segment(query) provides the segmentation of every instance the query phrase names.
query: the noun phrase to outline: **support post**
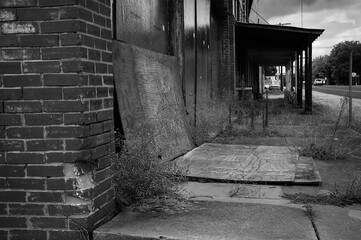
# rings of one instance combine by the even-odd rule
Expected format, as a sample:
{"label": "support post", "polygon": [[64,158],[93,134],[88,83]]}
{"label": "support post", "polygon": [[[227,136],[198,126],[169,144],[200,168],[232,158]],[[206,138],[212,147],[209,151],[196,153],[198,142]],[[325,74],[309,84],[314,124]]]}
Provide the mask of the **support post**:
{"label": "support post", "polygon": [[352,50],[350,54],[349,67],[349,123],[350,127],[352,123],[352,72],[353,68],[352,64],[353,60],[353,53]]}
{"label": "support post", "polygon": [[303,50],[301,50],[299,54],[299,72],[297,95],[297,104],[299,108],[302,108],[302,101],[303,83]]}
{"label": "support post", "polygon": [[305,112],[309,114],[312,114],[312,42],[309,42],[307,45],[306,50],[306,54],[305,59],[306,57],[305,79]]}

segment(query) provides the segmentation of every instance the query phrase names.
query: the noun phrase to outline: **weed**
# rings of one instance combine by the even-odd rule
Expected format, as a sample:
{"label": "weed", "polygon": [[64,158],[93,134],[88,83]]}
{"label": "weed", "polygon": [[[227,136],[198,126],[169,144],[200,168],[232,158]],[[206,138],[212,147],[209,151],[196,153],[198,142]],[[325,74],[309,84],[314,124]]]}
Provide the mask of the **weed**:
{"label": "weed", "polygon": [[316,215],[314,208],[313,210],[313,205],[311,203],[307,203],[303,206],[305,209],[305,213],[307,217],[310,217],[308,218],[312,221],[315,219]]}
{"label": "weed", "polygon": [[149,126],[143,125],[137,127],[136,131],[127,134],[127,138],[123,140],[121,149],[117,156],[115,167],[117,173],[114,180],[116,195],[121,204],[128,205],[132,203],[137,202],[143,199],[150,198],[162,195],[172,195],[176,193],[185,179],[184,172],[168,162],[162,161],[155,146],[154,138],[151,133]]}

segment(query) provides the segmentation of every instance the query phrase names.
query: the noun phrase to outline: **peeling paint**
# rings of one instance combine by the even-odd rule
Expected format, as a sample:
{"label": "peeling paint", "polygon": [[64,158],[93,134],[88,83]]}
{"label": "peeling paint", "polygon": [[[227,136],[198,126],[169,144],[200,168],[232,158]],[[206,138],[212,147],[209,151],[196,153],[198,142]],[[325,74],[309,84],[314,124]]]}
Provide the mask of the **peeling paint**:
{"label": "peeling paint", "polygon": [[25,34],[35,33],[36,31],[36,30],[35,26],[31,23],[3,23],[1,27],[2,29],[2,33],[5,34],[16,34],[20,33]]}

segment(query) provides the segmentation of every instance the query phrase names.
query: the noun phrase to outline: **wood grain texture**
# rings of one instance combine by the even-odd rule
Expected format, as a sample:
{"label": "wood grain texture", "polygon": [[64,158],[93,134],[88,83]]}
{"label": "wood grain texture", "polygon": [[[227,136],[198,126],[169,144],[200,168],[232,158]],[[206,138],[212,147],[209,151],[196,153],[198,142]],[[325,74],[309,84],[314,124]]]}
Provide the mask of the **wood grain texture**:
{"label": "wood grain texture", "polygon": [[152,125],[151,129],[159,152],[163,160],[168,160],[186,152],[193,148],[186,119],[184,103],[181,93],[181,81],[177,62],[175,57],[165,55],[140,48],[120,42],[114,40],[113,45],[114,69],[115,85],[117,93],[120,113],[124,129],[126,134],[135,129],[136,125],[146,123]]}

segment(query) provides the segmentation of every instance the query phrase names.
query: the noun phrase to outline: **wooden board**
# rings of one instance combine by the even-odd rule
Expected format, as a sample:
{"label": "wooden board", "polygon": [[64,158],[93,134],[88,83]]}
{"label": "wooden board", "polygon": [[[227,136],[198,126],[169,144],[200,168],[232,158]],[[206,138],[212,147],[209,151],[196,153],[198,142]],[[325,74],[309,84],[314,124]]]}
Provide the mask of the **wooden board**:
{"label": "wooden board", "polygon": [[176,157],[188,151],[194,147],[189,134],[189,128],[187,124],[184,103],[181,92],[181,80],[179,74],[178,64],[175,57],[161,54],[130,45],[117,41],[113,41],[113,53],[115,85],[118,97],[119,109],[124,130],[126,136],[131,131],[135,129],[137,125],[146,123],[152,126],[151,130],[156,144],[157,149],[164,160],[168,160]]}

